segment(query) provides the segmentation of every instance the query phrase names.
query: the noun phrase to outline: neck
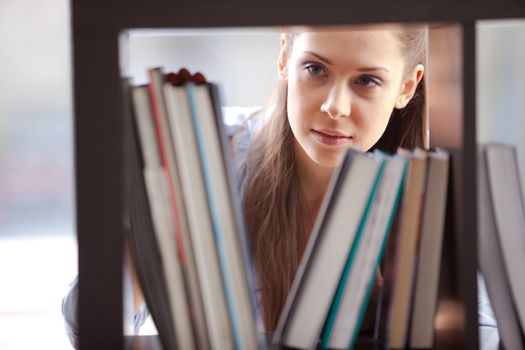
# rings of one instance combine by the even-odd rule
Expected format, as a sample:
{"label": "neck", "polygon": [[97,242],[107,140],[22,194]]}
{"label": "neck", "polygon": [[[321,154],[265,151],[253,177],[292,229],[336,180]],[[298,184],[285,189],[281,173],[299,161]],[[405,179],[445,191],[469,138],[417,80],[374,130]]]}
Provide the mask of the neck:
{"label": "neck", "polygon": [[312,215],[312,220],[316,217],[329,184],[333,172],[335,168],[321,165],[315,162],[307,155],[299,144],[295,141],[294,143],[297,166],[297,174],[303,191],[306,198],[307,205]]}

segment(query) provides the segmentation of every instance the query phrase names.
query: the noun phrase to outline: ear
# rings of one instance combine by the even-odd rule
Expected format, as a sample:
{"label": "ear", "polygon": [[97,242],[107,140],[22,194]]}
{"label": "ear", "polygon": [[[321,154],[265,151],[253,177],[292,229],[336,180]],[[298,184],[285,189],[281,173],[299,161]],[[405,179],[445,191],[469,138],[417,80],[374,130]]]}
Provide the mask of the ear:
{"label": "ear", "polygon": [[287,67],[288,59],[286,51],[287,47],[286,37],[285,32],[281,33],[280,44],[280,50],[278,58],[278,74],[279,78],[283,81],[287,81],[288,75],[288,71]]}
{"label": "ear", "polygon": [[394,106],[397,109],[401,109],[405,107],[413,97],[417,87],[422,78],[424,73],[424,68],[422,64],[418,64],[410,74],[407,80],[402,84],[400,92]]}

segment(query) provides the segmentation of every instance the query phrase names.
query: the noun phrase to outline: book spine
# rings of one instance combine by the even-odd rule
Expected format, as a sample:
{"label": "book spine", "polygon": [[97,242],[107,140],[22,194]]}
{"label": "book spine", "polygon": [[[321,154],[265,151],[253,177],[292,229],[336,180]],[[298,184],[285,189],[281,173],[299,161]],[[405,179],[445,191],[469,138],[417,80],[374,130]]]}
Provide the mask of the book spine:
{"label": "book spine", "polygon": [[219,259],[219,265],[222,276],[223,287],[229,312],[235,346],[236,349],[242,349],[241,336],[239,330],[239,325],[236,313],[232,312],[234,308],[235,301],[233,297],[232,285],[231,281],[232,277],[227,266],[226,248],[223,239],[224,234],[221,230],[219,212],[219,210],[216,205],[217,201],[215,197],[216,193],[213,187],[212,174],[209,166],[210,164],[206,150],[205,141],[205,137],[203,133],[203,126],[200,121],[198,115],[201,111],[197,102],[196,91],[196,86],[191,83],[187,83],[187,88],[189,103],[191,112],[195,135],[198,147],[199,157],[205,186],[208,197],[208,204],[215,241],[216,248]]}
{"label": "book spine", "polygon": [[227,349],[234,348],[231,330],[231,322],[227,311],[227,307],[217,250],[206,191],[195,132],[187,88],[183,86],[176,87],[166,84],[164,90],[166,95],[171,131],[174,136],[174,145],[178,167],[180,171],[182,188],[185,200],[185,206],[187,211],[189,228],[200,288],[209,335],[210,348]]}
{"label": "book spine", "polygon": [[[378,254],[375,266],[376,266],[376,271],[384,255],[389,237],[391,232],[397,209],[401,201],[405,179],[407,171],[407,163],[408,162],[404,161],[402,175],[395,198],[387,226],[385,236],[382,242],[379,254]],[[369,302],[371,296],[375,278],[375,273],[371,280],[370,280],[364,300],[359,313],[358,320],[357,324],[362,324],[366,312],[366,308]],[[352,336],[351,340],[349,344],[349,349],[353,349],[357,341],[358,333],[358,329],[356,329]],[[379,307],[383,307],[380,304]]]}
{"label": "book spine", "polygon": [[237,185],[234,180],[237,176],[231,152],[230,142],[226,134],[220,103],[220,95],[217,85],[209,82],[208,87],[211,98],[213,111],[215,116],[215,127],[218,135],[221,150],[222,160],[225,167],[225,175],[228,182],[227,186],[231,208],[235,222],[237,237],[238,249],[240,250],[242,263],[241,269],[244,276],[248,291],[248,296],[251,303],[251,314],[249,315],[251,324],[255,326],[253,339],[257,344],[252,347],[263,348],[267,345],[263,332],[257,332],[257,329],[264,329],[262,317],[259,312],[257,290],[256,286],[255,271],[252,266],[251,247],[248,234],[244,220],[244,216],[242,212],[240,194]]}
{"label": "book spine", "polygon": [[[162,68],[154,68],[147,71],[151,82],[148,85],[152,114],[156,133],[159,152],[161,162],[164,172],[167,186],[173,233],[175,237],[177,255],[182,267],[186,299],[192,301],[188,281],[188,267],[187,254],[183,234],[187,234],[182,229],[180,214],[181,210],[177,201],[177,187],[178,177],[173,147],[173,139],[170,131],[168,114],[165,95],[163,90],[164,84],[164,73]],[[197,336],[196,331],[198,326],[192,327],[193,344],[201,342],[205,339]],[[193,303],[189,306],[192,311],[192,316],[196,315],[195,310],[195,304]],[[187,333],[183,336],[187,339],[184,344],[190,343]],[[192,323],[196,323],[194,317],[191,316]]]}
{"label": "book spine", "polygon": [[373,204],[382,179],[385,163],[383,159],[375,180],[368,202],[366,206],[353,243],[349,253],[348,258],[335,295],[321,336],[321,346],[323,350],[328,348],[330,338],[340,305],[345,292],[353,262],[359,248],[361,239]]}
{"label": "book spine", "polygon": [[153,114],[158,143],[162,164],[165,169],[167,176],[167,180],[170,196],[170,204],[174,221],[174,227],[177,243],[177,247],[180,261],[184,266],[186,263],[186,257],[179,219],[175,193],[175,187],[172,178],[172,161],[169,156],[167,148],[170,144],[168,128],[165,122],[166,109],[162,91],[162,86],[163,72],[159,69],[153,69],[149,71],[150,83],[148,87],[151,103],[151,107]]}
{"label": "book spine", "polygon": [[389,346],[392,348],[405,348],[410,319],[410,313],[413,288],[417,249],[417,244],[419,233],[419,224],[421,220],[421,211],[424,187],[426,168],[426,156],[411,155],[409,175],[406,183],[402,215],[401,229],[398,237],[395,267],[394,287],[388,325],[390,329],[389,340]]}

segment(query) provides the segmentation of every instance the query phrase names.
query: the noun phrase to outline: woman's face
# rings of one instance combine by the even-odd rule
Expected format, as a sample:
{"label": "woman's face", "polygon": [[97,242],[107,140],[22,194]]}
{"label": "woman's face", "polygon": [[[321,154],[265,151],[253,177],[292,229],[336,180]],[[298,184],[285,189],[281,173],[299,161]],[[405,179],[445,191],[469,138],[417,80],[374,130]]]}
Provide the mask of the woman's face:
{"label": "woman's face", "polygon": [[288,117],[296,142],[296,150],[303,152],[312,160],[320,165],[333,167],[339,164],[347,148],[358,146],[363,151],[370,149],[381,137],[386,128],[393,108],[403,108],[411,98],[419,80],[411,82],[404,74],[404,62],[399,41],[390,30],[326,30],[296,34],[291,52],[286,53],[286,39],[282,36],[279,63],[280,78],[286,81],[288,86],[287,107]]}

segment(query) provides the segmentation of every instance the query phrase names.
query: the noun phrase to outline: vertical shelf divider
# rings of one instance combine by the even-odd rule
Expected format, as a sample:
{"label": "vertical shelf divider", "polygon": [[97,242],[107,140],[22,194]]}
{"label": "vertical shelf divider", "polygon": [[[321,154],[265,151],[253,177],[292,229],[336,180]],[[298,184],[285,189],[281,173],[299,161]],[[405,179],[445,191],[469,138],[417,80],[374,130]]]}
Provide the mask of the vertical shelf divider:
{"label": "vertical shelf divider", "polygon": [[118,54],[118,31],[102,19],[101,23],[97,21],[92,8],[86,1],[72,1],[72,16],[74,93],[74,127],[76,198],[76,214],[78,246],[79,276],[78,320],[80,349],[123,349],[123,310],[122,299],[123,243],[123,154],[122,150],[123,136],[122,102]]}
{"label": "vertical shelf divider", "polygon": [[461,271],[462,280],[459,285],[459,292],[465,308],[465,349],[479,349],[478,316],[477,270],[478,264],[477,251],[477,153],[476,114],[476,20],[463,21],[463,153],[462,192],[463,202],[462,231],[463,237],[458,237],[459,254],[464,254],[458,267]]}

